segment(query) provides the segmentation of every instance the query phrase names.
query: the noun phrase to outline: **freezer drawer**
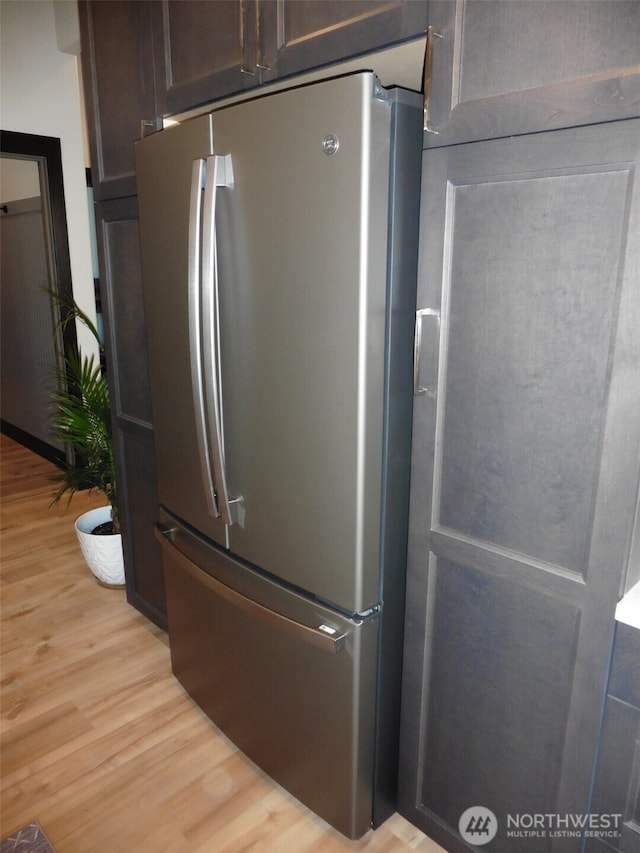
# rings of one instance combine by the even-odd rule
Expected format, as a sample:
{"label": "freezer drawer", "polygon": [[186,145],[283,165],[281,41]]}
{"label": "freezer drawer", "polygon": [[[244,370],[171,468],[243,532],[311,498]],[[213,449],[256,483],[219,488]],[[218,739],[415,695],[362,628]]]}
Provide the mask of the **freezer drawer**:
{"label": "freezer drawer", "polygon": [[[356,839],[370,827],[372,819],[377,618],[356,623],[266,579],[211,546],[204,556],[202,541],[197,542],[181,532],[171,542],[162,536],[173,673],[214,723],[252,760],[302,802],[344,834]],[[238,579],[232,586],[220,580]]]}

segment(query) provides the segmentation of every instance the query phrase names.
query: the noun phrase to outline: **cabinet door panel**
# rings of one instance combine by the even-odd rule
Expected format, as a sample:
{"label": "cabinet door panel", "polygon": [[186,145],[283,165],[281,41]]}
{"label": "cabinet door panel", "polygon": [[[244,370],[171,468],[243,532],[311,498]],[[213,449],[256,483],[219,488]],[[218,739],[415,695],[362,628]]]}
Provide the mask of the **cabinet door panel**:
{"label": "cabinet door panel", "polygon": [[156,458],[152,432],[121,420],[118,430],[118,439],[126,523],[126,545],[125,554],[127,590],[127,599],[129,603],[166,631],[167,626],[165,584],[161,553],[159,545],[153,534],[153,524],[156,519],[159,503],[156,485]]}
{"label": "cabinet door panel", "polygon": [[162,627],[166,627],[164,580],[160,548],[154,537],[153,524],[157,517],[158,503],[156,469],[146,346],[137,207],[135,198],[99,203],[97,207],[97,226],[101,276],[100,283],[105,325],[107,364],[110,387],[116,468],[120,500],[127,594],[129,602]]}
{"label": "cabinet door panel", "polygon": [[425,351],[420,374],[438,378],[436,395],[415,398],[400,788],[401,812],[451,851],[468,849],[458,834],[458,821],[466,808],[482,804],[498,817],[498,834],[483,850],[578,850],[580,838],[508,838],[507,815],[587,813],[618,597],[630,549],[639,476],[640,444],[640,337],[640,297],[635,276],[639,257],[640,197],[634,177],[640,155],[640,120],[424,151],[418,307],[441,311],[439,351]]}
{"label": "cabinet door panel", "polygon": [[263,0],[258,4],[264,47],[264,64],[270,64],[276,73],[265,73],[264,78],[280,77],[350,57],[407,39],[425,32],[427,23],[427,0],[330,0]]}
{"label": "cabinet door panel", "polygon": [[[503,825],[506,813],[548,813],[554,811],[556,784],[561,768],[565,718],[558,710],[569,706],[580,609],[522,585],[442,559],[435,561],[433,578],[435,600],[428,713],[433,723],[427,726],[424,747],[425,771],[420,800],[449,825],[456,826],[467,805],[482,804],[492,808]],[[475,732],[480,736],[462,738],[459,733]]]}
{"label": "cabinet door panel", "polygon": [[259,78],[256,72],[244,73],[245,55],[253,55],[255,10],[253,3],[239,0],[217,0],[211,3],[200,0],[156,0],[152,7],[156,85],[161,115],[171,115],[258,84]]}
{"label": "cabinet door panel", "polygon": [[429,23],[441,36],[433,39],[433,58],[429,123],[436,132],[424,134],[425,147],[567,127],[640,115],[640,6],[633,0],[491,0],[458,2],[435,0],[430,4]]}
{"label": "cabinet door panel", "polygon": [[135,184],[134,141],[157,124],[153,77],[149,4],[146,0],[117,0],[107,2],[79,2],[82,49],[82,65],[91,149],[93,187],[95,200],[135,195]]}
{"label": "cabinet door panel", "polygon": [[[629,180],[628,171],[552,174],[541,170],[525,178],[460,185],[454,189],[456,251],[451,253],[451,287],[448,311],[447,393],[442,426],[439,525],[455,532],[582,575],[589,540],[593,485],[602,435],[603,399],[617,292],[612,279],[609,291],[597,285],[609,277],[611,258],[617,256],[626,212],[624,201]],[[494,238],[478,243],[478,222],[489,215]],[[523,256],[534,261],[535,276],[523,274]],[[487,275],[482,287],[476,283],[479,267]],[[601,200],[596,210],[583,202],[588,198]],[[570,238],[555,242],[570,229]]]}
{"label": "cabinet door panel", "polygon": [[639,853],[640,849],[640,629],[624,623],[618,623],[616,627],[616,637],[614,645],[598,762],[598,769],[594,780],[593,813],[620,815],[621,837],[610,841],[611,846],[587,843],[585,850],[589,853],[598,853],[606,850],[621,853]]}

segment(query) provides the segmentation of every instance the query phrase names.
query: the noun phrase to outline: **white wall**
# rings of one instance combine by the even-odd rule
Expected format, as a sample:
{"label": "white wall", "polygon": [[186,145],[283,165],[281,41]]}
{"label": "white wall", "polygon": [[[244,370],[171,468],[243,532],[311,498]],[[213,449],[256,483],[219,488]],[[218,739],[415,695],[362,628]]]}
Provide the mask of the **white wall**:
{"label": "white wall", "polygon": [[26,160],[4,157],[0,159],[0,202],[4,203],[17,200],[36,197],[41,195],[39,168],[37,163],[31,160]]}
{"label": "white wall", "polygon": [[[56,1],[52,0],[0,0],[0,127],[5,130],[60,138],[73,290],[78,302],[90,316],[95,317],[90,229],[90,213],[87,199],[85,169],[88,165],[81,91],[79,56],[59,52],[56,16],[72,29],[77,10],[75,0]],[[79,341],[85,352],[92,346],[85,330],[79,329]],[[63,36],[69,44],[68,29]]]}

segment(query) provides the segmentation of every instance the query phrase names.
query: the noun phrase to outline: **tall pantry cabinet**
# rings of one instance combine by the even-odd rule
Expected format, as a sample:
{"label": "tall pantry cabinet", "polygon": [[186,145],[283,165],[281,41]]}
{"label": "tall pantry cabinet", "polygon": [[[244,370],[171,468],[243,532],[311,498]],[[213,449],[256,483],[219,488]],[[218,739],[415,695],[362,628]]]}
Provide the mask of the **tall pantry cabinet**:
{"label": "tall pantry cabinet", "polygon": [[[457,849],[448,836],[437,837],[437,823],[456,833],[462,812],[478,804],[490,809],[504,828],[509,814],[587,813],[618,600],[631,543],[640,456],[640,294],[638,272],[640,120],[429,150],[424,157],[422,194],[427,226],[422,235],[418,305],[437,313],[424,315],[420,385],[428,390],[415,399],[405,661],[402,809],[450,850]],[[536,838],[514,850],[548,849]],[[506,851],[504,834],[487,850]],[[561,851],[580,849],[565,838]]]}
{"label": "tall pantry cabinet", "polygon": [[146,350],[133,150],[133,140],[161,126],[156,109],[149,2],[93,2],[79,4],[83,79],[90,140],[102,306],[105,323],[107,370],[110,387],[116,470],[119,487],[127,595],[129,602],[162,628],[166,628],[166,604],[159,546],[154,539],[152,525],[158,503]]}
{"label": "tall pantry cabinet", "polygon": [[[640,6],[634,3],[486,2],[430,3],[430,94],[424,143],[417,327],[420,343],[416,368],[399,810],[449,850],[579,851],[585,839],[554,832],[553,816],[538,821],[539,832],[515,833],[520,817],[560,815],[589,813],[618,599],[626,586],[640,579],[640,567],[629,564],[640,470],[640,192],[637,175],[640,154],[640,76]],[[616,806],[640,850],[640,835],[632,830],[634,805],[623,801]],[[621,748],[640,757],[638,730]],[[589,850],[618,849],[607,837],[603,847],[593,838]],[[640,784],[640,761],[635,761],[636,787]]]}

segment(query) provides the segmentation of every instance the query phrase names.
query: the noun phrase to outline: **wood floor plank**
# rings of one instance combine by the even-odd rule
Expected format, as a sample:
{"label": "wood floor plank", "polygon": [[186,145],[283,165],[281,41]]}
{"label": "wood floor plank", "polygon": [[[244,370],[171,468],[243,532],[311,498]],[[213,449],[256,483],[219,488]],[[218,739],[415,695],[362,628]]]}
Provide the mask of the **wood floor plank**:
{"label": "wood floor plank", "polygon": [[191,701],[171,673],[167,636],[128,605],[124,591],[100,588],[84,564],[73,529],[74,519],[87,509],[103,504],[99,495],[79,496],[68,506],[50,507],[55,467],[1,435],[0,518],[1,555],[0,588],[0,791],[1,837],[36,819],[40,822],[58,853],[238,853],[247,849],[263,853],[340,853],[365,849],[375,853],[445,853],[398,814],[356,843],[348,841],[267,777],[230,743]]}
{"label": "wood floor plank", "polygon": [[33,761],[51,751],[57,744],[67,742],[76,738],[78,734],[91,730],[91,724],[78,710],[72,702],[66,702],[38,716],[12,728],[0,738],[0,749],[3,772],[9,775],[28,761]]}

